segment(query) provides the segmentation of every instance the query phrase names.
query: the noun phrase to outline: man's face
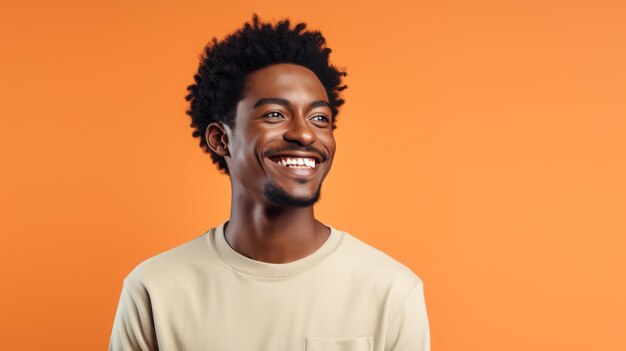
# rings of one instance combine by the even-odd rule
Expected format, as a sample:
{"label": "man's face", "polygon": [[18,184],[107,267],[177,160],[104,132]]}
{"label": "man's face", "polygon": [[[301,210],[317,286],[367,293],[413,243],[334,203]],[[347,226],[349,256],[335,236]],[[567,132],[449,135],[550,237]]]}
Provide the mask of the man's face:
{"label": "man's face", "polygon": [[[239,101],[236,110],[236,124],[234,130],[229,132],[229,148],[230,157],[226,157],[231,180],[238,183],[260,202],[270,202],[275,205],[294,207],[312,206],[320,198],[321,186],[331,167],[336,147],[332,127],[332,114],[325,89],[315,73],[305,67],[293,64],[282,63],[269,66],[249,74],[243,99]],[[304,165],[282,165],[281,163],[288,159]]]}

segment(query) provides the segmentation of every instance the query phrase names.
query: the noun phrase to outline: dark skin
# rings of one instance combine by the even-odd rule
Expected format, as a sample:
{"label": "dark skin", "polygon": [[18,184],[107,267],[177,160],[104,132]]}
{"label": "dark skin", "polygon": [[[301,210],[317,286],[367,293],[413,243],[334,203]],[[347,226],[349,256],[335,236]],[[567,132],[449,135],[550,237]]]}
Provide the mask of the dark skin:
{"label": "dark skin", "polygon": [[[330,229],[314,217],[313,204],[319,200],[322,183],[331,168],[336,148],[332,125],[332,115],[326,90],[314,72],[302,66],[280,62],[248,74],[243,100],[238,101],[236,112],[236,124],[234,130],[222,123],[214,122],[207,127],[205,136],[211,149],[224,158],[229,170],[232,193],[230,218],[224,229],[225,239],[234,250],[251,259],[268,263],[287,263],[306,257],[320,248],[330,235]],[[276,163],[278,155],[291,158],[300,157],[317,158],[313,169],[297,169]]]}

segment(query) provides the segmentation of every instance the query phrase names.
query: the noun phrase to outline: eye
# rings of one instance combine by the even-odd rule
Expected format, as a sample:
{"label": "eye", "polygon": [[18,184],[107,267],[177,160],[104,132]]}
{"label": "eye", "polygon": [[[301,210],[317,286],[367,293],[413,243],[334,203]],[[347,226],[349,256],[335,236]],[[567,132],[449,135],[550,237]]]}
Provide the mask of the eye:
{"label": "eye", "polygon": [[263,116],[268,117],[277,117],[279,118],[283,116],[282,114],[276,111],[272,111],[267,113]]}
{"label": "eye", "polygon": [[324,120],[321,121],[324,121],[325,120],[327,123],[329,120],[326,116],[322,115],[317,115],[312,118],[315,118],[320,117],[324,119]]}

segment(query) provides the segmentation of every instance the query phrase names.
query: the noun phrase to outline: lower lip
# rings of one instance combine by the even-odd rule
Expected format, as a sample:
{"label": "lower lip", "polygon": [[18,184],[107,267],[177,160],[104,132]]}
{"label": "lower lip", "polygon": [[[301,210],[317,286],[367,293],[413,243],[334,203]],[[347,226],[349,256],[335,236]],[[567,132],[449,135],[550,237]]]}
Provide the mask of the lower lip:
{"label": "lower lip", "polygon": [[299,178],[308,178],[313,176],[317,171],[321,164],[317,164],[315,168],[295,168],[282,165],[272,161],[269,159],[265,159],[272,164],[274,168],[278,169],[286,174],[293,176],[297,176]]}

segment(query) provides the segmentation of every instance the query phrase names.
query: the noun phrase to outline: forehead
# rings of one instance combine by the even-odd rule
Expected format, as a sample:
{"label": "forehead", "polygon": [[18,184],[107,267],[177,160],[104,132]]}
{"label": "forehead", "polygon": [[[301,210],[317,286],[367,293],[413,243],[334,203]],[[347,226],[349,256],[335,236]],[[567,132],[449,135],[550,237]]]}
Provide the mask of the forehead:
{"label": "forehead", "polygon": [[315,73],[309,69],[300,65],[283,63],[267,66],[248,75],[244,95],[244,99],[250,99],[266,97],[280,97],[292,100],[301,100],[306,103],[309,100],[321,100],[328,101],[326,91],[323,85]]}

